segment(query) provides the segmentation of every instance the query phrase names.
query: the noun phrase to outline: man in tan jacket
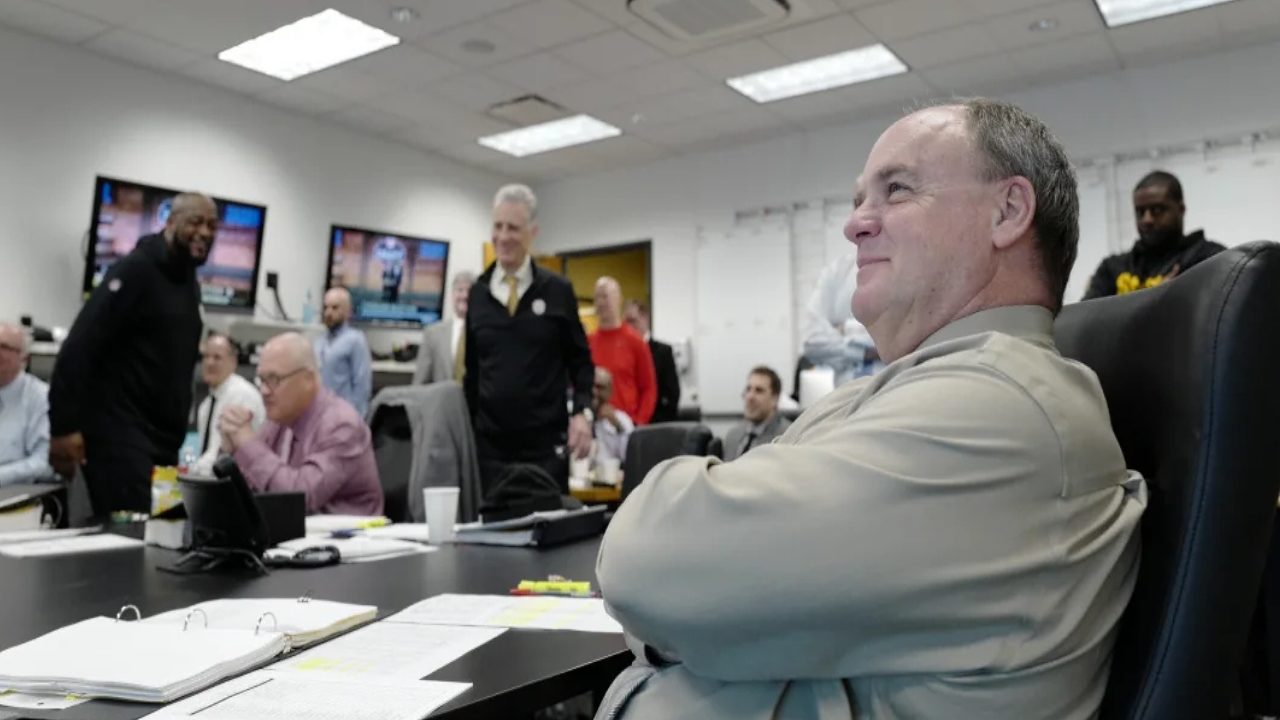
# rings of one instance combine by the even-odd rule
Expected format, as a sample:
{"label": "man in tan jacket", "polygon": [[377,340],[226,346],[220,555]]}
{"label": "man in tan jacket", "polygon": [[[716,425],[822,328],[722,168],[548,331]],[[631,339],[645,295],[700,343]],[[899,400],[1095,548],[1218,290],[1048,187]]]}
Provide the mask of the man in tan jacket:
{"label": "man in tan jacket", "polygon": [[858,278],[851,308],[889,365],[879,374],[844,385],[804,413],[780,439],[728,464],[709,458],[681,457],[657,466],[619,509],[602,543],[597,570],[605,601],[626,630],[638,662],[616,680],[596,717],[633,720],[691,718],[866,720],[999,718],[1077,720],[1095,717],[1104,691],[1117,625],[1136,581],[1145,484],[1126,470],[1097,378],[1089,369],[1058,354],[1050,332],[1076,252],[1079,196],[1065,151],[1041,122],[1007,103],[973,100],[913,112],[888,128],[870,152],[844,234],[857,248]]}

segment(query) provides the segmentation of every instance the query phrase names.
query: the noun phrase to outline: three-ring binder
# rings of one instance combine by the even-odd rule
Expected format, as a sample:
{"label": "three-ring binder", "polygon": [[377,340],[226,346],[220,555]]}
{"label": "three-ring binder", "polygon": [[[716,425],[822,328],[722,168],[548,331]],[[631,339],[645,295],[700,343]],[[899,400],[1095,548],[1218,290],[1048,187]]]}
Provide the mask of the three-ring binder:
{"label": "three-ring binder", "polygon": [[122,617],[128,610],[132,610],[134,614],[134,620],[137,621],[143,619],[140,611],[136,605],[129,604],[122,606],[115,616],[117,622],[121,621]]}

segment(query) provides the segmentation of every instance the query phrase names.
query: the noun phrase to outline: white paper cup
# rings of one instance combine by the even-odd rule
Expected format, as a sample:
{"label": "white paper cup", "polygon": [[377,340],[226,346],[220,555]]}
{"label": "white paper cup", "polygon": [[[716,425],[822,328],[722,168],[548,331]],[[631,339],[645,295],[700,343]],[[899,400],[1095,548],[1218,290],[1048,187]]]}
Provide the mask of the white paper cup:
{"label": "white paper cup", "polygon": [[428,527],[429,543],[434,544],[440,544],[453,541],[456,534],[455,525],[457,518],[460,489],[456,487],[431,487],[423,489],[426,519]]}
{"label": "white paper cup", "polygon": [[571,459],[570,468],[570,478],[586,480],[589,475],[590,465],[591,459],[589,457],[579,459],[575,458]]}
{"label": "white paper cup", "polygon": [[616,458],[603,458],[598,461],[597,471],[601,482],[617,486],[620,472],[620,460]]}

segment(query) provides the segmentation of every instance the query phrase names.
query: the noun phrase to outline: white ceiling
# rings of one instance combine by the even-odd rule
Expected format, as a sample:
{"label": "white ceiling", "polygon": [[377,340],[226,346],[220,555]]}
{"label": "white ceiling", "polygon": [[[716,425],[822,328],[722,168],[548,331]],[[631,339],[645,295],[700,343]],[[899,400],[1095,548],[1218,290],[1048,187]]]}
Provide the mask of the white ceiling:
{"label": "white ceiling", "polygon": [[[1280,0],[1245,0],[1112,30],[1106,29],[1092,0],[793,0],[790,20],[765,32],[708,45],[673,40],[627,11],[625,0],[0,0],[0,23],[136,64],[217,85],[293,111],[323,118],[516,178],[541,181],[863,118],[931,96],[999,92],[1280,38]],[[287,84],[216,60],[217,51],[330,6],[404,38],[396,47]],[[726,87],[727,77],[883,41],[910,66],[910,74],[759,106]],[[623,129],[622,137],[521,159],[511,158],[478,145],[475,138],[512,127],[485,114],[487,107],[534,92],[572,111],[591,113]],[[394,7],[412,7],[420,17],[402,24],[390,18]],[[464,42],[487,40],[495,49],[486,54],[468,51]],[[1032,32],[1029,26],[1045,17],[1057,22],[1053,30]]]}

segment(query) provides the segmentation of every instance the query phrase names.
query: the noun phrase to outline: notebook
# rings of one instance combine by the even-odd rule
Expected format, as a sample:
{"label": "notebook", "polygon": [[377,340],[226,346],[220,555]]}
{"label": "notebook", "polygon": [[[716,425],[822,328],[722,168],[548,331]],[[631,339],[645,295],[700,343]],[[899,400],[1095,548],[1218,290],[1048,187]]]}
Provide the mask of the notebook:
{"label": "notebook", "polygon": [[169,702],[262,663],[284,651],[288,639],[280,632],[194,628],[183,629],[181,624],[142,622],[96,617],[57,629],[36,639],[0,652],[0,686],[21,692],[69,694],[152,703]]}
{"label": "notebook", "polygon": [[375,606],[350,604],[305,598],[297,599],[222,599],[205,602],[147,618],[144,622],[213,629],[253,631],[257,629],[279,631],[287,636],[291,648],[303,647],[374,619],[378,613]]}
{"label": "notebook", "polygon": [[454,543],[512,546],[550,547],[586,537],[602,534],[604,530],[606,506],[600,505],[574,510],[559,510],[535,512],[521,518],[487,523],[478,522],[458,525]]}

